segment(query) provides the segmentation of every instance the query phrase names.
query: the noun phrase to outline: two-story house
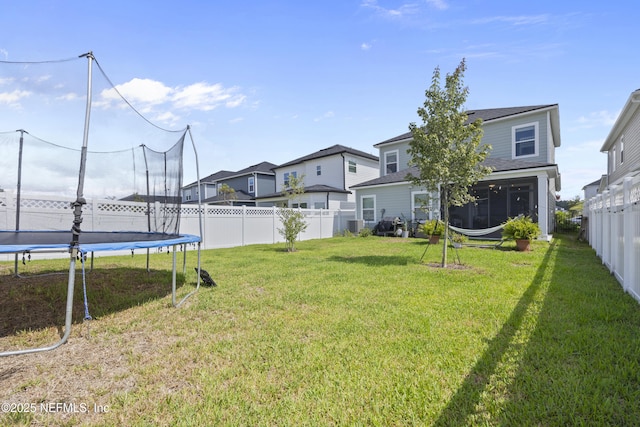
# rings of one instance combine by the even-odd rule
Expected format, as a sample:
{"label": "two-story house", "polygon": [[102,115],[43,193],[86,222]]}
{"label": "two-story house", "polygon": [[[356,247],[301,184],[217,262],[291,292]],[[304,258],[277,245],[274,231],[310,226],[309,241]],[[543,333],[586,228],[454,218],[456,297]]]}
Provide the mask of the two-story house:
{"label": "two-story house", "polygon": [[603,144],[601,151],[607,154],[607,175],[603,177],[600,188],[600,192],[604,190],[609,186],[622,184],[624,178],[635,176],[640,173],[640,89],[632,92],[624,106],[613,127]]}
{"label": "two-story house", "polygon": [[[450,208],[450,220],[452,225],[468,229],[484,229],[502,224],[509,218],[522,214],[529,215],[539,223],[543,237],[548,238],[554,227],[556,191],[560,190],[560,175],[555,160],[555,149],[560,146],[559,108],[557,104],[475,110],[467,111],[468,122],[482,118],[484,132],[481,144],[490,144],[493,148],[484,163],[494,171],[471,188],[470,192],[477,200],[464,206]],[[355,185],[358,218],[364,220],[366,226],[372,228],[380,219],[397,217],[415,221],[430,218],[441,218],[438,194],[428,194],[424,188],[415,188],[406,176],[413,171],[412,175],[418,175],[417,170],[409,166],[410,160],[408,148],[413,135],[409,132],[374,145],[379,149],[380,163],[379,178]]]}
{"label": "two-story house", "polygon": [[[199,195],[203,204],[210,204],[239,205],[255,206],[255,198],[265,194],[272,194],[275,190],[275,173],[273,169],[277,165],[267,162],[262,162],[243,169],[236,172],[221,170],[200,180],[200,187],[194,182],[184,187],[182,193],[183,203],[197,203]],[[221,190],[225,184],[234,190],[233,197]]]}
{"label": "two-story house", "polygon": [[276,184],[275,192],[257,198],[259,206],[281,206],[289,202],[281,193],[287,188],[291,175],[303,179],[304,193],[292,207],[323,209],[346,209],[355,207],[355,195],[350,190],[353,185],[377,177],[379,168],[378,157],[352,148],[339,145],[335,145],[274,167]]}

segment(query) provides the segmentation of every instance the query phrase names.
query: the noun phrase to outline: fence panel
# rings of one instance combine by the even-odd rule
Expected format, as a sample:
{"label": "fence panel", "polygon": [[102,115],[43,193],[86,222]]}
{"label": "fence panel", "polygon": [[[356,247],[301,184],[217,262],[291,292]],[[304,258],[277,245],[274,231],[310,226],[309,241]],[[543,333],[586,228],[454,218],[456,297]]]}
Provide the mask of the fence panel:
{"label": "fence panel", "polygon": [[625,178],[622,185],[614,185],[604,192],[586,202],[587,211],[589,218],[589,242],[603,262],[627,292],[640,302],[640,239],[640,176]]}

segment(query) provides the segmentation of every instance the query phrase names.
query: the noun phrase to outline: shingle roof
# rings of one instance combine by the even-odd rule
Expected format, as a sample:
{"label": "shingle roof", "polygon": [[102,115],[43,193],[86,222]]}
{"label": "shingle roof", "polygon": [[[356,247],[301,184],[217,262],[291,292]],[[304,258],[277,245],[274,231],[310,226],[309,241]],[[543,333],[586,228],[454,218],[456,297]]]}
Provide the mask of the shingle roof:
{"label": "shingle roof", "polygon": [[[466,111],[468,118],[466,123],[470,123],[479,118],[486,122],[533,111],[557,106],[557,104],[547,104],[545,105],[525,106],[517,107],[495,108],[488,109],[470,110]],[[373,145],[376,147],[385,144],[411,138],[412,134],[410,131],[405,133],[381,142]]]}
{"label": "shingle roof", "polygon": [[374,155],[355,149],[341,145],[337,144],[332,146],[315,152],[310,154],[285,163],[278,166],[279,167],[283,167],[301,163],[307,161],[330,156],[339,154],[344,153],[355,155],[372,160],[377,161],[378,157]]}
{"label": "shingle roof", "polygon": [[[493,172],[501,172],[537,168],[550,167],[557,166],[554,164],[528,161],[515,159],[487,158],[482,164],[493,169]],[[419,172],[418,168],[413,166],[406,169],[393,173],[368,181],[354,185],[350,188],[355,188],[379,185],[405,182],[408,181],[407,175],[418,176]]]}
{"label": "shingle roof", "polygon": [[272,169],[278,166],[274,164],[269,162],[264,161],[258,164],[250,166],[239,171],[234,174],[239,175],[257,172],[275,174]]}
{"label": "shingle roof", "polygon": [[[207,203],[229,201],[235,202],[250,201],[254,201],[255,197],[245,192],[237,189],[234,193],[235,197],[233,200],[225,199],[225,196],[221,194],[202,200],[202,203]],[[189,203],[197,203],[197,200],[193,200]]]}
{"label": "shingle roof", "polygon": [[[336,193],[350,194],[350,191],[330,186],[324,185],[311,185],[313,186],[304,187],[304,193],[325,193],[329,192]],[[256,197],[256,199],[274,198],[279,197],[284,197],[281,191],[274,193],[263,195]]]}

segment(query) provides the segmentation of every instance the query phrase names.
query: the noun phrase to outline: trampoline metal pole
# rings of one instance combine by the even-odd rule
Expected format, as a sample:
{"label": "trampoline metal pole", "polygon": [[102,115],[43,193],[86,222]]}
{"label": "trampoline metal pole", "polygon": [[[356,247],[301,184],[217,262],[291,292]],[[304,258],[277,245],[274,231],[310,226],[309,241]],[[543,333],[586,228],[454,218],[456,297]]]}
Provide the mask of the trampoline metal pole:
{"label": "trampoline metal pole", "polygon": [[[22,129],[18,130],[21,134],[19,142],[18,168],[16,202],[16,214],[15,227],[16,231],[20,231],[20,221],[21,199],[21,186],[22,164],[23,152],[24,134],[26,131]],[[16,252],[14,262],[14,273],[15,277],[19,277],[18,266],[18,255]]]}
{"label": "trampoline metal pole", "polygon": [[0,357],[28,354],[53,350],[57,348],[66,342],[70,335],[72,323],[73,300],[75,280],[75,258],[71,258],[69,272],[65,320],[65,332],[61,339],[56,343],[50,346],[28,349],[9,351],[0,353]]}

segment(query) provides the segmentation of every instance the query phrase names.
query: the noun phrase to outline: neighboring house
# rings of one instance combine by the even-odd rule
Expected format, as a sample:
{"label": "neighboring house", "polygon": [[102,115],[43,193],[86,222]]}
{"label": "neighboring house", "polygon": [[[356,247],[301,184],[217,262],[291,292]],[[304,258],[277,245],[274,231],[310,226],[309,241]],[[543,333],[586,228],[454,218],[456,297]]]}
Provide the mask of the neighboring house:
{"label": "neighboring house", "polygon": [[625,177],[637,176],[640,172],[640,89],[632,92],[604,143],[600,151],[607,154],[607,176],[603,176],[600,192],[609,187],[615,185],[621,185]]}
{"label": "neighboring house", "polygon": [[[522,214],[529,215],[539,223],[544,238],[548,238],[554,227],[555,215],[556,191],[560,190],[560,175],[555,160],[555,149],[560,146],[559,108],[557,104],[477,110],[467,111],[468,123],[480,117],[483,121],[483,144],[490,144],[493,148],[484,163],[493,169],[492,173],[471,188],[470,193],[476,197],[476,202],[450,209],[450,220],[452,225],[468,229],[485,229],[501,224],[509,218]],[[417,177],[417,169],[409,167],[410,157],[407,151],[413,135],[409,132],[374,145],[379,149],[380,163],[379,178],[355,185],[358,219],[363,219],[367,227],[372,228],[380,219],[397,217],[413,221],[441,217],[438,194],[427,194],[424,188],[415,188],[406,176],[410,173]]]}
{"label": "neighboring house", "polygon": [[599,191],[601,184],[602,181],[607,179],[602,177],[584,186],[582,189],[584,193],[584,200],[586,201],[597,195]]}
{"label": "neighboring house", "polygon": [[340,145],[334,145],[275,167],[276,188],[272,194],[257,197],[259,206],[281,206],[288,202],[281,192],[287,188],[290,176],[303,177],[304,193],[292,207],[335,209],[353,209],[355,205],[355,196],[349,189],[354,185],[378,176],[378,157],[358,150]]}
{"label": "neighboring house", "polygon": [[[201,202],[207,204],[242,205],[255,206],[255,198],[265,194],[272,194],[275,190],[275,173],[273,169],[277,165],[267,162],[263,162],[235,172],[221,170],[200,180],[200,188],[195,182],[183,187],[183,203],[198,203],[198,192],[200,192]],[[224,183],[236,191],[231,199],[220,190]]]}

